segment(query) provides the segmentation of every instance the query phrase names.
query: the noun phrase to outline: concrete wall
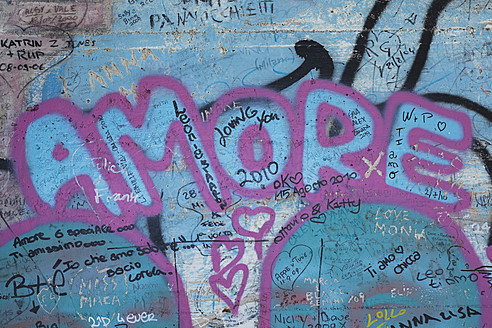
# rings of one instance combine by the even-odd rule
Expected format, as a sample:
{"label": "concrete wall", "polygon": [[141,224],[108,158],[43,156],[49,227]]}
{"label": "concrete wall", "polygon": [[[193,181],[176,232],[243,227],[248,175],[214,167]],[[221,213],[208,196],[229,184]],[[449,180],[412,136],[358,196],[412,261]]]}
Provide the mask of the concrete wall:
{"label": "concrete wall", "polygon": [[26,1],[4,0],[0,1],[0,325],[4,327],[161,327],[339,327],[492,327],[491,155],[491,1],[410,1],[222,0]]}

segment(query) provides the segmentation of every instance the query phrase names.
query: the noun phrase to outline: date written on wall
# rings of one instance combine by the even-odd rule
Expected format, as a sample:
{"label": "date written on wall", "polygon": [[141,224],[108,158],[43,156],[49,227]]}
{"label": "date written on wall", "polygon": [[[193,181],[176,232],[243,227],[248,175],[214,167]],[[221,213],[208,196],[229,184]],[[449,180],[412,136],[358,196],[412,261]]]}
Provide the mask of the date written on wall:
{"label": "date written on wall", "polygon": [[[52,48],[64,48],[68,49],[80,47],[81,46],[92,47],[96,45],[96,40],[86,39],[78,41],[72,40],[50,39],[37,39],[32,38],[14,39],[4,38],[6,39],[0,39],[0,48],[1,54],[5,55],[11,58],[20,59],[28,59],[33,56],[41,56],[40,49],[51,50],[55,50]],[[39,54],[32,54],[37,52]]]}

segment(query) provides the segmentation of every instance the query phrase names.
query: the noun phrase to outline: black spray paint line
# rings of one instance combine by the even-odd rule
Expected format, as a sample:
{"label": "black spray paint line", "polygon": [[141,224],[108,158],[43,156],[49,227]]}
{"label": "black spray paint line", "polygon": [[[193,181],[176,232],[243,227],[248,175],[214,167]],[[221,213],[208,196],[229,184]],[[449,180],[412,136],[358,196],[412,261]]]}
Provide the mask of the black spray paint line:
{"label": "black spray paint line", "polygon": [[492,112],[487,108],[475,102],[464,97],[454,95],[445,93],[429,93],[427,94],[423,94],[422,96],[434,102],[439,102],[458,105],[466,108],[481,115],[486,118],[490,122],[492,122]]}
{"label": "black spray paint line", "polygon": [[[329,61],[328,62],[322,71],[321,67],[316,67],[315,62],[313,66],[309,68],[307,55],[305,60],[298,68],[288,75],[276,81],[270,83],[266,87],[279,91],[280,91],[292,85],[297,82],[303,77],[309,73],[311,69],[315,68],[320,70],[319,79],[330,79],[333,73],[333,62],[327,51]],[[367,43],[367,36],[361,40],[363,43],[362,48],[358,48],[358,52],[356,53],[357,44],[351,59],[348,62],[343,74],[341,83],[343,84],[344,75],[348,75],[350,80],[350,85],[352,84],[358,69],[353,70],[346,74],[345,73],[350,65],[357,67],[359,66],[365,51],[365,47]],[[159,242],[155,242],[153,238],[158,241],[162,241],[162,234],[161,223],[158,216],[150,217],[148,222],[149,232],[152,241],[159,247]],[[425,53],[422,66],[418,72],[418,76],[415,81],[414,87],[417,82],[427,57],[427,55],[433,35],[433,30],[432,32],[429,44]],[[366,21],[366,24],[369,20],[374,20],[374,21],[373,26],[376,24],[378,16],[375,21],[373,16],[369,15]],[[385,3],[385,8],[389,1],[377,1],[373,9],[380,3]],[[153,234],[153,229],[151,229],[151,224],[154,228],[157,221],[158,228]],[[10,166],[10,170],[12,169],[9,160],[3,160]],[[428,16],[427,15],[426,22],[427,22],[431,8],[429,8]],[[412,69],[416,66],[416,61],[413,62]],[[365,33],[365,29],[359,36],[357,40],[358,42],[361,34]],[[407,78],[407,82],[411,76],[410,72]],[[296,45],[296,53],[302,57],[297,51],[297,42]],[[330,61],[331,63],[331,70],[325,68],[330,67]],[[433,4],[439,2],[434,0]],[[380,15],[384,9],[384,7],[379,14]],[[325,51],[323,47],[319,46]],[[353,76],[350,78],[351,73]],[[417,55],[416,58],[420,58]],[[4,169],[1,166],[0,169]],[[422,39],[424,36],[423,32]]]}
{"label": "black spray paint line", "polygon": [[[295,47],[296,54],[305,59],[303,63],[295,70],[286,76],[263,86],[279,92],[292,85],[297,82],[309,73],[313,69],[319,70],[319,79],[331,79],[334,69],[333,61],[327,50],[322,45],[315,41],[311,40],[303,40],[296,42]],[[14,172],[11,161],[8,159],[0,159],[0,170],[9,171]],[[201,107],[199,111],[202,115],[210,111],[210,108],[214,105],[214,101]],[[69,57],[65,57],[56,64],[58,64]],[[153,222],[154,227],[157,228],[157,225]],[[321,57],[321,63],[317,63]],[[27,84],[31,83],[36,77]],[[70,55],[73,51],[72,48]]]}
{"label": "black spray paint line", "polygon": [[154,245],[160,250],[163,255],[166,255],[166,253],[163,239],[162,234],[162,228],[159,215],[155,215],[157,216],[147,217],[147,226],[149,233],[149,238]]}
{"label": "black spray paint line", "polygon": [[[431,93],[422,95],[426,98],[434,102],[438,102],[457,105],[464,107],[469,110],[479,114],[486,118],[490,122],[492,122],[492,112],[487,108],[479,104],[464,97],[443,93]],[[475,138],[473,138],[472,150],[480,157],[492,183],[492,168],[491,157],[486,148],[480,141]],[[492,234],[489,238],[489,242],[492,238]]]}
{"label": "black spray paint line", "polygon": [[295,52],[299,57],[304,58],[304,62],[295,70],[286,76],[268,84],[265,87],[279,92],[287,88],[297,82],[309,73],[313,69],[319,70],[319,79],[331,80],[333,74],[334,68],[333,60],[326,49],[322,45],[315,41],[309,40],[302,40],[295,43]]}
{"label": "black spray paint line", "polygon": [[[302,40],[295,43],[295,48],[296,54],[300,57],[305,59],[303,63],[295,70],[286,76],[275,81],[265,86],[276,91],[280,91],[292,85],[297,82],[309,73],[313,69],[319,70],[319,79],[331,79],[334,69],[333,61],[327,50],[318,42],[310,40]],[[162,224],[159,215],[147,218],[147,225],[149,233],[149,238],[165,256],[166,254],[162,233]],[[14,172],[10,159],[0,159],[0,170],[9,171]],[[210,103],[200,108],[200,114],[209,110],[213,103]],[[69,57],[65,57],[56,64],[58,64]],[[28,83],[29,85],[35,78]],[[72,48],[70,54],[74,51]]]}
{"label": "black spray paint line", "polygon": [[[304,59],[303,63],[293,71],[287,75],[261,87],[265,87],[273,90],[279,92],[291,86],[302,79],[305,76],[312,70],[315,69],[319,71],[319,79],[331,79],[334,71],[334,66],[333,61],[329,53],[322,45],[315,41],[311,40],[301,40],[295,43],[295,51],[298,56]],[[215,102],[215,100],[200,107],[199,112],[205,121],[208,113],[209,113]]]}
{"label": "black spray paint line", "polygon": [[346,64],[340,80],[340,84],[352,86],[366,50],[369,35],[387,6],[391,0],[377,0],[373,7],[366,18],[362,31],[358,35],[350,58]]}
{"label": "black spray paint line", "polygon": [[5,171],[9,172],[14,173],[14,168],[13,170],[12,162],[8,159],[0,158],[0,169],[1,171]]}
{"label": "black spray paint line", "polygon": [[438,20],[440,14],[451,1],[452,0],[434,0],[429,7],[425,20],[423,29],[419,43],[420,45],[415,56],[412,66],[408,72],[406,79],[400,90],[413,91],[419,79],[426,62]]}
{"label": "black spray paint line", "polygon": [[[492,157],[483,144],[478,140],[474,138],[473,139],[472,149],[482,161],[483,164],[486,170],[489,175],[490,182],[492,183]],[[487,246],[492,246],[492,222],[489,222],[489,235],[487,243]]]}
{"label": "black spray paint line", "polygon": [[[489,176],[490,180],[491,184],[492,182],[492,157],[485,146],[478,140],[475,138],[473,138],[472,149],[480,158]],[[492,245],[492,244],[489,244],[489,246]]]}

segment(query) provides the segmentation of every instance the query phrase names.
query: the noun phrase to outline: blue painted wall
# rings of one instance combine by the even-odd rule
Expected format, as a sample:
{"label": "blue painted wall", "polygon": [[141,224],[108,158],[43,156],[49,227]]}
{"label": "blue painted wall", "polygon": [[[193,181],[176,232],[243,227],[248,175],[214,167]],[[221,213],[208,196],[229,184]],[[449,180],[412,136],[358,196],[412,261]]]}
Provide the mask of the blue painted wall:
{"label": "blue painted wall", "polygon": [[303,1],[168,0],[65,2],[1,1],[0,5],[0,310],[3,327],[428,327],[490,327],[492,320],[492,236],[490,227],[492,167],[490,154],[491,90],[491,4],[487,1]]}

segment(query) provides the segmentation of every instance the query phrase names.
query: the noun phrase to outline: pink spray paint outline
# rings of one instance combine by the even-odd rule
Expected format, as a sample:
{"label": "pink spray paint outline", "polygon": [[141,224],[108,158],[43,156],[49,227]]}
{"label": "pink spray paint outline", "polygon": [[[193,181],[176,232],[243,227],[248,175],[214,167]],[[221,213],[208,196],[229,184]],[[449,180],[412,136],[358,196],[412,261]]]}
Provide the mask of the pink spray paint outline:
{"label": "pink spray paint outline", "polygon": [[[187,114],[192,120],[200,140],[207,140],[206,132],[194,103],[185,87],[178,81],[170,77],[150,76],[140,80],[138,88],[138,101],[134,109],[130,102],[123,96],[118,93],[109,94],[101,98],[96,104],[92,112],[84,114],[74,105],[67,100],[55,98],[45,101],[38,105],[38,111],[24,113],[19,118],[11,143],[11,150],[15,172],[26,177],[20,181],[20,187],[30,207],[34,209],[39,215],[49,215],[54,212],[67,214],[73,210],[63,208],[72,194],[80,192],[77,179],[88,195],[88,200],[94,210],[106,218],[121,219],[130,224],[138,213],[147,216],[157,215],[163,207],[158,194],[147,170],[162,170],[172,162],[172,153],[169,146],[178,143],[191,173],[201,190],[206,190],[201,195],[212,210],[220,210],[220,207],[210,194],[200,170],[197,166],[181,124],[178,119],[171,124],[166,135],[165,153],[162,160],[155,162],[147,158],[129,136],[123,136],[120,140],[116,140],[132,159],[152,200],[152,205],[148,206],[137,204],[119,204],[121,211],[125,215],[117,216],[112,213],[101,203],[95,203],[94,185],[91,181],[80,176],[63,184],[57,191],[55,208],[52,210],[49,205],[41,200],[35,191],[27,166],[25,150],[25,134],[30,123],[46,115],[55,114],[64,117],[78,131],[80,140],[87,140],[86,147],[91,156],[96,157],[102,156],[116,164],[114,159],[104,138],[99,134],[97,122],[99,116],[112,108],[117,108],[122,112],[135,129],[142,126],[147,112],[152,91],[160,87],[173,91],[187,110]],[[130,188],[123,178],[102,170],[101,174],[112,191],[116,190],[121,193],[131,193]],[[229,191],[223,191],[225,201],[230,199]],[[206,153],[210,159],[210,148],[203,144]]]}
{"label": "pink spray paint outline", "polygon": [[[246,264],[241,263],[236,265],[228,272],[227,277],[222,276],[224,275],[217,274],[211,275],[209,279],[209,284],[213,292],[229,306],[233,315],[237,315],[239,310],[240,301],[244,292],[246,288],[246,284],[249,276],[249,270]],[[243,272],[241,284],[236,296],[234,302],[222,291],[219,289],[219,285],[223,286],[227,289],[231,288],[233,280],[238,270]]]}
{"label": "pink spray paint outline", "polygon": [[[375,174],[367,179],[362,178],[359,186],[363,188],[362,184],[370,185],[375,192],[371,194],[364,193],[360,199],[366,203],[393,205],[412,210],[423,215],[432,220],[449,235],[462,242],[460,251],[464,260],[472,267],[478,267],[482,265],[472,246],[457,223],[443,212],[445,208],[454,210],[456,205],[439,202],[385,184],[385,173],[382,178]],[[272,279],[266,269],[261,272],[260,297],[260,308],[259,323],[260,327],[270,327],[271,295]],[[392,95],[387,103],[385,119],[385,125],[390,132],[396,108],[395,104],[410,100],[430,105],[428,101],[416,95],[403,92],[399,92]],[[300,211],[289,220],[285,225],[292,224],[291,237],[302,224],[293,224],[294,220],[302,222],[301,215],[305,213],[309,214],[315,201],[321,202],[328,194],[323,195],[319,192],[311,196],[311,205]],[[263,267],[270,267],[274,265],[274,261],[283,249],[289,238],[283,238],[278,244],[272,243],[263,263]],[[492,292],[485,278],[480,276],[476,284],[478,289],[484,290],[479,296],[482,308],[487,308],[491,306]],[[464,139],[459,143],[461,147],[471,144],[471,127],[469,118],[463,114],[459,113],[463,120],[461,121],[464,131]],[[390,133],[383,133],[384,138],[374,137],[373,141],[368,148],[375,150],[387,149],[390,138]],[[302,106],[297,108],[299,115],[303,117],[301,111],[304,104],[301,93],[306,91],[300,87],[296,104]],[[430,103],[437,108],[438,113],[444,116],[454,115],[456,112]],[[492,322],[492,313],[482,313],[481,324]],[[418,208],[414,205],[423,202],[428,203],[428,206]],[[386,166],[386,155],[381,159],[384,169]],[[487,250],[487,256],[492,254],[490,246]],[[349,196],[354,194],[351,191],[345,190]],[[331,85],[331,82],[321,81],[326,85]],[[310,83],[315,84],[313,81],[309,81],[300,86]],[[382,122],[381,118],[373,122]],[[403,193],[406,197],[397,197]],[[389,191],[389,196],[384,194]]]}
{"label": "pink spray paint outline", "polygon": [[[258,130],[259,125],[248,125],[239,138],[237,149],[238,156],[245,168],[250,171],[259,171],[267,167],[269,163],[273,160],[273,151],[272,142],[266,129]],[[262,145],[262,157],[256,161],[254,152],[253,143],[262,138],[261,147]]]}
{"label": "pink spray paint outline", "polygon": [[[296,96],[295,107],[299,122],[305,122],[306,101],[310,92],[320,90],[326,90],[330,92],[334,92],[349,98],[360,106],[370,115],[374,125],[372,132],[372,142],[365,148],[352,152],[346,153],[341,155],[340,160],[345,166],[351,166],[362,178],[368,166],[359,159],[365,157],[374,162],[379,153],[383,148],[379,141],[384,139],[383,126],[383,121],[379,112],[375,106],[366,98],[360,93],[349,87],[340,85],[330,81],[324,80],[310,80],[302,83],[299,88]],[[317,118],[320,110],[325,111],[327,106],[340,116],[346,130],[353,126],[352,122],[343,110],[327,103],[321,103],[317,108]],[[350,180],[347,184],[339,185],[339,193],[348,193],[352,189],[360,189],[368,187],[364,183],[364,178]],[[318,173],[318,180],[329,180],[331,176],[343,174],[328,164],[319,168]],[[341,136],[337,137],[336,144],[329,144],[326,148],[335,145],[340,145],[351,141],[355,138],[348,135],[352,131],[347,131]],[[306,193],[306,199],[310,201],[314,201],[320,197],[315,195],[326,192],[330,184],[325,186],[321,186],[316,193]],[[305,128],[303,123],[298,130],[301,136],[299,140],[304,140]],[[301,157],[304,151],[304,143],[299,145]],[[303,161],[301,158],[301,173],[304,169],[303,166]],[[304,181],[302,181],[299,187],[305,187]],[[384,183],[384,179],[379,177],[380,183]]]}
{"label": "pink spray paint outline", "polygon": [[[211,252],[211,256],[213,268],[217,274],[214,274],[209,277],[209,284],[213,292],[228,305],[234,315],[237,315],[239,308],[240,301],[245,290],[248,277],[249,277],[249,269],[244,263],[238,264],[238,263],[243,257],[245,250],[245,245],[243,240],[239,238],[231,239],[227,236],[221,236],[212,241]],[[219,285],[221,285],[228,289],[231,287],[234,277],[238,271],[243,271],[242,282],[234,302],[223,292],[219,289]],[[234,259],[222,268],[220,267],[222,256],[219,250],[219,245],[222,245],[229,250],[236,247],[238,248],[238,253]],[[227,272],[229,272],[225,278],[224,274]]]}
{"label": "pink spray paint outline", "polygon": [[[452,165],[433,164],[433,162],[422,159],[417,160],[416,155],[409,153],[404,154],[401,162],[405,170],[406,176],[410,181],[424,183],[430,186],[438,185],[444,190],[450,191],[458,196],[458,201],[455,203],[450,203],[438,202],[442,210],[447,209],[453,211],[457,211],[465,209],[469,207],[471,203],[471,195],[465,190],[444,180],[425,175],[418,173],[415,169],[419,164],[423,169],[435,172],[441,171],[447,174],[452,174],[458,172],[462,166],[462,161],[460,157],[454,154],[436,146],[432,146],[422,140],[434,141],[456,150],[467,150],[471,145],[472,139],[471,122],[469,118],[466,114],[440,106],[424,98],[414,94],[406,92],[399,92],[392,95],[388,100],[385,115],[385,125],[388,127],[393,127],[394,116],[398,113],[398,107],[404,104],[413,104],[440,115],[451,119],[460,123],[463,129],[463,135],[462,139],[457,141],[449,139],[418,127],[413,128],[409,131],[408,138],[409,145],[417,145],[419,150],[427,151],[438,157],[442,153],[442,158],[451,162]],[[388,128],[387,133],[388,147],[391,137],[391,128]],[[455,168],[453,163],[456,158],[460,159],[456,165],[460,168]],[[418,195],[428,201],[433,201],[423,195]]]}
{"label": "pink spray paint outline", "polygon": [[[133,127],[138,127],[142,125],[147,111],[152,89],[159,87],[169,88],[177,94],[179,99],[187,109],[187,114],[192,120],[199,136],[203,137],[205,132],[194,103],[186,89],[176,80],[169,77],[151,76],[142,79],[139,83],[138,101],[134,111],[132,106],[126,98],[117,93],[106,95],[97,102],[92,112],[88,114],[84,114],[74,105],[67,100],[54,98],[40,103],[37,111],[24,113],[19,118],[11,143],[11,150],[15,171],[26,178],[20,180],[20,188],[28,204],[32,208],[41,216],[57,218],[61,221],[65,220],[65,216],[78,217],[83,213],[93,213],[85,210],[64,208],[70,197],[74,194],[80,192],[77,182],[87,191],[88,195],[87,199],[95,211],[105,218],[107,224],[117,220],[122,224],[133,224],[137,213],[148,216],[158,214],[162,208],[162,204],[148,173],[145,169],[146,164],[151,169],[161,165],[152,163],[146,158],[140,150],[135,154],[131,153],[134,148],[128,139],[122,138],[118,141],[132,159],[152,200],[152,205],[147,208],[138,204],[134,206],[128,206],[124,203],[120,208],[123,215],[117,216],[112,213],[102,203],[96,204],[94,198],[95,194],[93,181],[86,175],[76,177],[64,183],[57,191],[55,196],[56,202],[54,210],[40,199],[34,188],[27,166],[25,147],[25,135],[30,123],[45,115],[54,114],[62,116],[69,122],[77,122],[71,124],[78,132],[78,137],[84,140],[88,140],[86,146],[88,152],[94,157],[102,156],[116,163],[106,143],[99,133],[97,122],[99,115],[103,114],[109,109],[115,107],[121,110]],[[193,157],[182,128],[176,128],[177,124],[171,124],[167,133],[174,138],[166,141],[166,146],[173,144],[177,141],[180,145],[185,159],[196,182],[200,185],[203,179],[197,168],[194,160],[187,160]],[[123,178],[102,170],[100,172],[111,190],[115,187],[119,187],[118,191],[131,192],[129,186]],[[182,287],[172,284],[177,302],[186,313],[190,313],[187,297]],[[219,209],[217,204],[208,193],[201,193],[210,208]],[[191,317],[185,316],[179,318],[185,326],[191,326]],[[32,219],[22,221],[23,227],[28,227]],[[163,158],[164,166],[166,156],[170,151],[166,148]],[[161,255],[163,263],[168,263],[167,257]],[[207,146],[203,146],[207,153]],[[129,238],[130,242],[135,238]],[[141,239],[146,238],[143,234]]]}
{"label": "pink spray paint outline", "polygon": [[[90,141],[87,148],[91,154],[99,154],[106,144],[101,138],[96,138],[100,134],[96,131],[91,131],[90,127],[96,127],[97,116],[93,114],[98,113],[95,107],[92,113],[92,117],[88,114],[81,114],[76,107],[67,102],[62,99],[51,99],[41,103],[39,111],[26,113],[21,115],[18,120],[18,125],[14,132],[14,136],[11,143],[11,150],[14,158],[13,162],[16,170],[19,174],[23,174],[28,181],[27,185],[21,182],[21,190],[26,197],[28,203],[36,212],[57,217],[57,213],[59,214],[92,213],[88,211],[64,209],[63,205],[56,205],[54,211],[41,202],[32,194],[36,194],[28,171],[25,159],[25,149],[18,146],[24,146],[23,141],[28,124],[26,123],[40,117],[45,114],[59,114],[67,118],[76,118],[77,126],[72,125],[80,132],[79,137],[87,136]],[[365,194],[360,198],[366,202],[371,202],[385,204],[393,204],[411,209],[419,202],[425,201],[429,206],[413,210],[424,215],[437,222],[450,236],[455,235],[461,239],[465,248],[472,250],[470,254],[462,253],[463,257],[472,265],[476,267],[480,266],[480,261],[475,253],[468,240],[459,227],[454,221],[442,213],[443,209],[448,208],[456,209],[456,206],[432,200],[422,196],[404,191],[402,189],[386,186],[384,181],[385,173],[382,180],[378,175],[373,175],[368,179],[361,179],[356,183],[351,184],[351,188],[363,188],[366,186],[380,186],[374,194]],[[387,144],[389,140],[389,133],[384,133],[383,129],[378,129],[379,124],[382,120],[372,104],[360,94],[350,88],[341,86],[331,82],[325,81],[307,81],[302,84],[297,95],[296,104],[301,105],[298,109],[297,114],[299,118],[303,118],[305,107],[302,106],[304,93],[315,86],[322,86],[330,88],[338,92],[337,90],[346,90],[347,94],[356,95],[355,99],[372,115],[373,108],[378,115],[373,118],[374,123],[373,140],[370,146],[356,152],[344,154],[340,158],[343,163],[352,163],[359,174],[367,168],[358,158],[363,156],[374,162],[376,156]],[[304,126],[299,129],[296,125],[292,130],[292,144],[290,157],[282,173],[286,173],[290,171],[296,172],[295,167],[298,164],[290,162],[291,158],[302,153],[303,148],[302,143],[304,132]],[[387,108],[387,112],[385,116],[385,126],[391,129],[395,107],[392,108],[393,102],[401,101],[400,99],[426,102],[427,101],[415,95],[400,92],[392,95],[388,101]],[[180,89],[181,85],[175,80],[171,78],[153,77],[149,77],[141,80],[139,84],[148,81],[151,86],[155,79],[155,83],[158,87],[160,82],[167,82],[172,85],[176,84],[176,88],[186,92],[185,99],[188,100],[189,96],[184,88]],[[73,181],[68,181],[58,191],[56,195],[57,204],[59,200],[69,194],[74,185]],[[265,259],[266,264],[272,261],[272,254],[282,249],[285,242],[289,239],[287,237],[278,244],[271,247]],[[220,167],[215,158],[215,146],[208,147],[203,145],[204,149],[208,153],[210,160],[215,167]],[[271,283],[268,287],[268,277],[262,274],[261,290],[266,292],[268,297],[271,292]],[[207,129],[203,128],[198,119],[194,124],[201,137],[209,135]],[[263,313],[268,313],[267,321],[270,321],[269,306],[265,309],[264,299],[262,296],[261,301],[261,320],[265,320]],[[193,114],[196,118],[198,114],[195,110],[190,110],[194,105],[193,101],[190,99],[193,106],[185,105],[188,103],[179,98],[189,111],[187,113],[193,120]],[[100,104],[103,99],[114,103],[123,97],[117,94],[112,94],[101,99]],[[261,191],[256,194],[253,189],[252,195],[258,197],[267,197],[263,195],[269,195],[269,190]],[[481,295],[481,302],[484,307],[490,305],[486,298],[490,296],[490,290],[488,295]],[[141,99],[144,99],[148,95],[139,90],[139,94],[137,107],[142,104]],[[471,137],[471,131],[468,126],[464,126],[464,139]],[[477,285],[486,290],[488,286],[485,280],[480,278]],[[314,201],[324,199],[323,193],[318,193],[309,200]],[[256,96],[262,90],[267,93],[272,91],[255,88],[248,88],[248,90],[258,90],[251,93]],[[482,315],[482,322],[492,321],[492,314]],[[307,212],[310,208],[308,207],[295,215],[290,221],[300,217],[300,215]],[[32,224],[34,220],[29,219],[22,222],[24,228],[28,228],[30,223]],[[117,219],[110,213],[105,213],[102,208],[97,211],[104,214],[108,218]],[[126,210],[134,217],[136,209],[134,205]],[[385,168],[386,163],[386,156],[384,156],[379,164]],[[187,297],[182,295],[178,299],[179,303],[183,297],[185,303],[188,308]],[[193,176],[199,175],[199,168],[192,171]],[[131,219],[119,217],[125,223],[130,223]],[[219,182],[221,186],[226,185],[225,180],[219,178]],[[246,92],[242,98],[253,98]],[[91,185],[90,178],[89,181],[83,181],[83,185]],[[390,196],[383,197],[384,191],[389,191]],[[231,94],[226,94],[221,99],[231,98]],[[404,194],[408,197],[401,198],[397,198],[398,194]],[[292,233],[293,234],[300,225],[294,225]],[[273,96],[283,100],[283,97],[274,93]],[[128,101],[124,98],[124,108],[127,108]],[[441,107],[444,114],[449,112],[449,110]],[[216,118],[210,126],[208,130],[214,126],[216,122]],[[139,161],[135,161],[137,168],[140,171]],[[108,179],[107,174],[103,171],[103,178]],[[108,104],[104,103],[100,106],[104,109]],[[220,112],[214,111],[213,115],[220,115]],[[183,155],[192,158],[191,153]],[[351,194],[346,187],[347,196]],[[191,165],[195,164],[195,160],[191,160]],[[154,194],[149,193],[153,201]],[[144,176],[141,175],[148,189]],[[467,117],[465,122],[470,123]],[[113,182],[107,185],[114,186]],[[106,156],[109,160],[113,157]],[[487,248],[487,254],[491,253]],[[64,113],[66,110],[70,115]],[[325,172],[320,172],[319,175],[323,174]],[[130,104],[128,108],[133,108]],[[131,117],[129,121],[134,121]],[[178,133],[183,131],[178,129]],[[123,142],[128,142],[128,140],[123,140]],[[97,143],[101,143],[98,148]],[[132,147],[130,142],[128,147]],[[144,162],[148,158],[143,158]],[[84,179],[82,175],[79,179]],[[60,220],[65,220],[61,216]],[[94,221],[96,224],[101,222]],[[458,114],[463,117],[464,114]],[[96,132],[91,135],[90,132]],[[200,183],[201,179],[196,181]],[[214,204],[213,198],[211,204]],[[384,168],[382,171],[387,172]],[[216,108],[220,108],[218,104]],[[87,121],[87,125],[83,124]],[[422,142],[422,146],[426,145]],[[466,204],[462,205],[466,208]],[[261,321],[263,325],[265,321]],[[382,136],[386,138],[379,138]],[[122,141],[120,138],[120,145]],[[144,115],[140,118],[143,119]]]}
{"label": "pink spray paint outline", "polygon": [[[256,207],[255,209],[251,209],[247,206],[243,206],[236,209],[232,214],[231,220],[233,228],[240,234],[247,237],[250,237],[256,240],[261,240],[272,227],[274,223],[276,215],[274,210],[272,208],[264,206]],[[270,217],[260,228],[258,232],[248,230],[242,227],[239,221],[240,215],[245,215],[252,216],[261,213],[267,213]],[[262,242],[255,242],[255,251],[258,257],[258,259],[262,259]]]}
{"label": "pink spray paint outline", "polygon": [[[245,250],[245,246],[243,240],[239,238],[231,239],[227,236],[220,236],[212,242],[211,249],[211,255],[212,265],[215,272],[219,273],[223,273],[230,270],[234,266],[240,261],[244,254]],[[228,250],[230,250],[235,247],[239,248],[238,249],[238,253],[234,259],[229,263],[225,267],[221,268],[220,264],[222,257],[221,253],[219,251],[219,246],[222,245]]]}

